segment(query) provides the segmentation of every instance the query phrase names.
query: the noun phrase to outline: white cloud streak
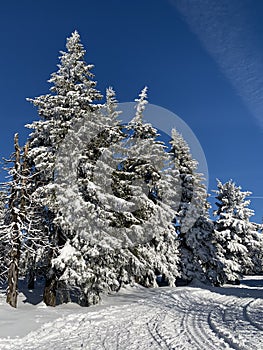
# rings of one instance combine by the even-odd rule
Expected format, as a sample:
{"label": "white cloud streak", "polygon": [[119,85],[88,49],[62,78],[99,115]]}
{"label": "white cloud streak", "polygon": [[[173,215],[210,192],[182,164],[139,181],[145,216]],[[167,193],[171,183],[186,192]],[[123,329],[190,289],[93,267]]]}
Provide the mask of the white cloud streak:
{"label": "white cloud streak", "polygon": [[252,2],[247,0],[170,0],[176,7],[179,12],[183,15],[191,30],[196,34],[208,53],[212,56],[238,93],[243,100],[248,109],[259,122],[263,130],[263,53],[259,48],[255,39],[257,35],[251,12],[247,11]]}

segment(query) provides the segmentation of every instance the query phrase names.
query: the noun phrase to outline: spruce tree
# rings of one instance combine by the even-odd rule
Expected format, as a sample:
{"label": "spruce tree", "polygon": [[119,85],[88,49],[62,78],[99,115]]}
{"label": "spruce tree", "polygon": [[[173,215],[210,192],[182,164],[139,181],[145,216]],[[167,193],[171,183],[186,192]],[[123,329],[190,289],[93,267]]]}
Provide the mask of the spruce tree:
{"label": "spruce tree", "polygon": [[245,273],[253,268],[253,263],[251,254],[254,249],[258,247],[257,232],[257,225],[250,221],[251,216],[254,214],[252,210],[248,208],[250,201],[245,198],[252,193],[247,191],[243,192],[241,191],[241,187],[236,186],[234,182],[231,180],[223,184],[218,180],[217,187],[219,188],[215,191],[217,202],[216,201],[217,209],[214,213],[217,218],[215,223],[218,257],[224,266],[221,277],[221,283],[229,282],[238,283],[244,274]]}
{"label": "spruce tree", "polygon": [[217,261],[213,244],[214,235],[213,230],[213,224],[209,219],[208,210],[209,206],[206,199],[207,195],[202,174],[197,172],[198,162],[192,158],[189,146],[180,133],[175,129],[172,130],[171,148],[170,153],[174,167],[178,170],[179,174],[178,196],[179,194],[177,214],[174,219],[174,223],[178,234],[180,257],[180,266],[182,278],[188,282],[195,278],[205,282],[213,282],[215,273],[214,271],[217,267]]}
{"label": "spruce tree", "polygon": [[258,224],[255,223],[255,230],[256,228],[258,232],[254,231],[253,236],[254,242],[253,247],[251,244],[249,251],[249,255],[251,259],[252,263],[252,267],[248,268],[246,268],[245,273],[246,274],[251,275],[258,274],[262,274],[263,270],[263,240],[262,229],[262,225]]}
{"label": "spruce tree", "polygon": [[28,126],[33,130],[29,140],[29,162],[33,179],[32,194],[38,203],[39,211],[43,213],[45,226],[48,230],[49,243],[51,247],[48,257],[49,265],[46,276],[46,285],[44,293],[44,301],[49,305],[55,305],[58,282],[68,286],[77,286],[81,295],[82,303],[86,305],[97,302],[101,293],[107,290],[117,290],[122,284],[137,280],[144,285],[151,286],[156,285],[156,274],[165,273],[167,282],[172,285],[178,273],[177,268],[178,255],[174,229],[170,219],[176,214],[172,204],[176,191],[167,191],[174,187],[177,171],[169,169],[169,156],[165,153],[164,146],[156,141],[156,131],[151,125],[142,123],[142,116],[146,102],[146,89],[142,92],[137,102],[135,118],[126,129],[121,127],[117,117],[115,94],[111,88],[107,90],[105,105],[94,104],[96,100],[101,98],[90,73],[91,65],[87,65],[84,60],[85,51],[80,43],[79,35],[75,32],[67,41],[68,52],[62,54],[58,72],[52,74],[50,81],[53,85],[50,94],[29,100],[37,107],[41,119]]}
{"label": "spruce tree", "polygon": [[[112,291],[117,291],[124,284],[131,284],[136,282],[148,287],[157,286],[156,276],[162,273],[167,284],[174,285],[178,272],[178,255],[175,231],[171,222],[175,212],[170,206],[175,193],[173,189],[176,184],[176,171],[168,171],[169,157],[164,150],[164,145],[156,141],[157,131],[149,124],[142,123],[143,113],[146,102],[146,89],[144,89],[137,101],[135,117],[120,133],[120,125],[116,120],[116,110],[115,97],[110,90],[107,91],[106,114],[104,120],[104,130],[86,146],[85,157],[81,158],[86,161],[81,163],[83,178],[86,187],[79,187],[79,193],[89,193],[82,197],[77,196],[77,185],[70,194],[66,189],[61,199],[67,197],[66,201],[73,205],[72,210],[78,207],[74,221],[75,229],[74,234],[61,251],[57,258],[53,260],[53,264],[56,269],[62,272],[60,280],[70,286],[78,286],[81,294],[80,298],[83,305],[88,305],[98,302],[101,294]],[[101,111],[97,111],[97,121],[101,121]],[[78,158],[78,148],[74,153],[74,158]],[[69,224],[70,220],[65,219],[64,224]],[[82,217],[84,208],[87,214]],[[86,126],[90,132],[88,120]]]}
{"label": "spruce tree", "polygon": [[47,305],[55,305],[56,299],[56,283],[57,279],[56,272],[52,268],[51,260],[56,254],[56,250],[60,245],[62,248],[67,240],[67,232],[63,231],[56,219],[59,214],[59,209],[56,205],[56,197],[54,188],[56,155],[62,142],[67,134],[69,129],[76,123],[84,118],[88,113],[100,107],[94,103],[101,98],[101,94],[95,89],[96,83],[93,79],[94,77],[91,71],[93,65],[87,64],[84,59],[85,51],[81,43],[79,34],[75,31],[67,40],[67,52],[61,52],[60,63],[58,66],[58,71],[52,74],[49,81],[52,85],[50,90],[50,94],[40,96],[34,99],[29,99],[38,109],[40,119],[27,126],[33,130],[29,139],[29,164],[31,168],[30,174],[34,179],[34,184],[32,187],[32,193],[38,202],[39,210],[44,216],[43,224],[47,227],[49,238],[49,242],[52,247],[48,254],[49,268],[46,275],[46,286],[44,294],[44,300]]}
{"label": "spruce tree", "polygon": [[116,218],[114,225],[126,228],[127,235],[134,230],[136,239],[129,249],[132,262],[129,275],[139,283],[148,287],[156,286],[156,275],[162,274],[167,284],[174,285],[178,272],[178,253],[175,230],[172,224],[172,219],[176,212],[174,205],[177,197],[178,171],[171,169],[170,159],[163,143],[157,140],[157,130],[151,124],[143,122],[143,115],[147,102],[147,89],[144,88],[136,101],[135,117],[131,120],[127,127],[128,137],[124,147],[124,159],[115,174],[114,192],[120,198],[129,201],[134,201],[135,207],[128,215],[122,211]]}
{"label": "spruce tree", "polygon": [[173,129],[170,142],[171,146],[170,154],[174,163],[174,167],[179,171],[180,181],[178,188],[180,191],[180,197],[178,209],[178,213],[176,217],[176,225],[181,239],[185,233],[192,227],[195,222],[207,207],[207,200],[206,202],[207,195],[204,183],[203,175],[197,172],[198,162],[192,157],[189,146],[180,133],[175,129]]}
{"label": "spruce tree", "polygon": [[221,281],[219,277],[222,273],[223,265],[218,256],[217,251],[216,236],[213,222],[209,217],[208,210],[204,210],[191,228],[184,234],[184,238],[180,242],[180,259],[181,273],[184,280],[189,282],[195,279],[207,284],[220,285]]}
{"label": "spruce tree", "polygon": [[[56,183],[60,185],[56,192],[57,200],[60,205],[62,214],[58,219],[64,231],[70,229],[71,233],[64,247],[53,261],[53,266],[59,273],[59,280],[70,289],[75,289],[80,295],[80,303],[85,306],[98,302],[100,292],[108,290],[113,283],[111,279],[115,272],[105,264],[106,260],[114,260],[116,255],[115,248],[120,246],[120,237],[116,236],[110,224],[114,215],[116,206],[116,199],[111,189],[111,177],[118,162],[116,155],[115,145],[123,136],[120,123],[117,119],[117,103],[113,89],[109,88],[106,92],[106,104],[98,110],[87,114],[83,124],[77,124],[69,133],[60,148],[56,169],[58,176]],[[72,159],[74,159],[73,171],[68,172],[68,165],[72,168]],[[70,156],[67,156],[69,144],[71,147]],[[110,273],[105,276],[106,269],[109,269]]]}

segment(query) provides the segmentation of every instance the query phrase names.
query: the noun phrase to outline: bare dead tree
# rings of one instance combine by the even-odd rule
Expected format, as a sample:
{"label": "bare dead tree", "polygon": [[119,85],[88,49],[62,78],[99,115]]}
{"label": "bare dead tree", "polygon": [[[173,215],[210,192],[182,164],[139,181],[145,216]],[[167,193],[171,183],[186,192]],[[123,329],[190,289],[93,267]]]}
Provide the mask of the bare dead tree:
{"label": "bare dead tree", "polygon": [[21,166],[20,149],[18,141],[18,134],[15,134],[14,141],[14,146],[15,150],[14,157],[14,167],[11,172],[13,177],[10,188],[9,210],[9,214],[10,244],[10,249],[9,253],[10,261],[8,271],[8,282],[7,295],[6,299],[7,303],[16,308],[17,306],[18,284],[19,266],[21,243],[21,223],[20,207],[21,201],[20,197],[21,193],[20,185],[21,177]]}

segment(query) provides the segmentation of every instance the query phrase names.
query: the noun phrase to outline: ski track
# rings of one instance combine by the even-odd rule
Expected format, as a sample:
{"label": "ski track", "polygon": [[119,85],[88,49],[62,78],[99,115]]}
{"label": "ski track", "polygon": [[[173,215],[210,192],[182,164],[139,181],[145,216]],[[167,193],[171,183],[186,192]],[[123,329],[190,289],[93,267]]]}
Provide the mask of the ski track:
{"label": "ski track", "polygon": [[243,297],[224,295],[204,289],[186,287],[173,289],[169,288],[157,289],[142,292],[143,296],[137,291],[137,302],[110,306],[99,309],[94,308],[90,311],[84,310],[80,312],[62,317],[52,322],[46,323],[36,331],[31,332],[23,338],[7,339],[0,339],[0,350],[45,350],[49,349],[64,350],[156,350],[160,349],[167,350],[214,350],[225,349],[248,350],[263,350],[263,327],[261,323],[263,319],[263,302],[261,298]]}

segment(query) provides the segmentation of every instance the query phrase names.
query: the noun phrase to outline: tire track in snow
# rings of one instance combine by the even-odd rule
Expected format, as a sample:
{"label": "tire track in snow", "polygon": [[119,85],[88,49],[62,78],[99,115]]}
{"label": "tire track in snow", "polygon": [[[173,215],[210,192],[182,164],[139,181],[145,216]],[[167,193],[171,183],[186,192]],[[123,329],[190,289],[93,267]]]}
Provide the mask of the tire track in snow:
{"label": "tire track in snow", "polygon": [[[219,348],[229,348],[228,343],[224,341],[214,329],[211,329],[209,322],[209,317],[210,311],[214,309],[216,305],[214,295],[212,296],[210,291],[200,290],[202,291],[196,290],[198,291],[193,291],[188,295],[183,298],[185,302],[187,301],[189,305],[189,309],[190,313],[194,318],[194,322],[196,334],[193,335],[197,344],[200,348],[205,350],[210,349],[214,349],[215,350]],[[200,319],[201,315],[203,315],[203,320]],[[213,299],[211,301],[211,295]],[[206,342],[209,341],[209,343]]]}
{"label": "tire track in snow", "polygon": [[217,336],[209,334],[209,329],[207,326],[207,319],[201,319],[200,315],[193,311],[184,315],[183,322],[185,329],[187,329],[187,333],[191,338],[191,339],[196,346],[196,350],[218,350],[218,346],[214,345],[218,342]]}
{"label": "tire track in snow", "polygon": [[206,289],[186,287],[177,289],[166,288],[155,290],[145,290],[141,293],[136,293],[136,302],[109,306],[88,309],[84,309],[80,312],[66,316],[45,324],[39,329],[20,339],[4,340],[0,343],[0,350],[48,350],[52,348],[59,350],[150,350],[217,350],[221,349],[250,350],[263,350],[263,335],[261,323],[263,312],[262,299],[244,298],[220,294]]}
{"label": "tire track in snow", "polygon": [[[222,348],[223,349],[229,348],[236,349],[245,349],[249,350],[253,349],[263,349],[263,345],[260,341],[263,337],[262,333],[255,321],[251,321],[251,317],[247,317],[246,312],[249,305],[256,302],[253,298],[241,298],[230,296],[221,295],[204,290],[191,291],[186,290],[179,300],[176,296],[177,301],[174,305],[174,308],[183,313],[182,325],[187,331],[186,333],[191,335],[193,344],[192,346],[196,345],[198,350],[202,349],[206,350]],[[258,311],[254,313],[259,319]]]}
{"label": "tire track in snow", "polygon": [[186,332],[179,324],[180,319],[177,314],[175,319],[175,314],[168,310],[163,310],[163,308],[161,312],[162,316],[160,318],[160,313],[154,317],[148,322],[147,326],[151,335],[158,345],[160,349],[171,350],[184,350],[188,349],[189,342],[186,336]]}
{"label": "tire track in snow", "polygon": [[208,317],[208,323],[210,327],[214,332],[219,337],[229,346],[229,349],[242,350],[243,348],[244,347],[240,347],[240,343],[239,345],[237,344],[229,338],[229,332],[221,328],[223,327],[218,327],[218,324],[214,321],[215,313],[219,312],[220,313],[222,311],[220,307],[219,306],[215,309],[210,311]]}
{"label": "tire track in snow", "polygon": [[256,327],[252,324],[250,320],[247,316],[245,311],[244,311],[251,301],[246,298],[242,299],[234,297],[227,297],[223,304],[218,304],[215,308],[210,310],[208,320],[208,322],[212,330],[216,333],[228,343],[231,348],[241,350],[247,350],[256,349],[260,350],[263,348],[258,343],[258,339],[263,338],[263,333]]}
{"label": "tire track in snow", "polygon": [[[168,349],[175,349],[218,350],[218,345],[222,346],[222,340],[218,339],[217,334],[212,331],[208,324],[208,317],[205,311],[206,306],[204,303],[200,303],[199,298],[193,298],[194,293],[190,292],[190,294],[186,289],[184,294],[178,298],[177,294],[167,293],[160,293],[158,305],[162,310],[163,314],[169,315],[173,322],[162,322],[160,327],[155,326],[155,331],[154,336],[159,339],[160,344],[166,344]],[[167,326],[173,324],[173,329],[167,329]],[[226,343],[223,348],[227,347]]]}
{"label": "tire track in snow", "polygon": [[164,337],[159,330],[160,325],[164,322],[165,316],[166,315],[162,314],[159,312],[147,322],[147,327],[150,334],[156,343],[159,348],[162,349],[171,350],[166,344],[164,340]]}
{"label": "tire track in snow", "polygon": [[[262,321],[263,319],[263,304],[261,300],[255,299],[257,300],[252,300],[243,308],[244,316],[252,325],[258,329],[258,330],[263,331]],[[261,302],[261,305],[259,305],[258,310],[257,308],[255,313],[255,306],[253,309],[251,306],[259,303]],[[254,315],[254,317],[251,316],[252,312]],[[250,308],[253,311],[249,311]]]}
{"label": "tire track in snow", "polygon": [[199,301],[199,297],[193,293],[187,293],[181,298],[180,305],[180,309],[187,306],[186,312],[184,312],[182,320],[183,327],[185,328],[188,335],[192,344],[192,348],[194,345],[196,350],[218,350],[218,345],[223,345],[218,336],[209,326],[208,319],[208,314],[207,309],[209,309],[210,305],[207,305],[207,301],[204,303],[203,299]]}
{"label": "tire track in snow", "polygon": [[161,349],[176,350],[188,350],[189,342],[186,333],[181,324],[181,319],[182,317],[181,312],[174,312],[175,302],[172,296],[167,290],[165,293],[161,292],[151,298],[147,299],[146,303],[150,308],[154,309],[158,308],[157,313],[147,324],[147,326],[151,335]]}

